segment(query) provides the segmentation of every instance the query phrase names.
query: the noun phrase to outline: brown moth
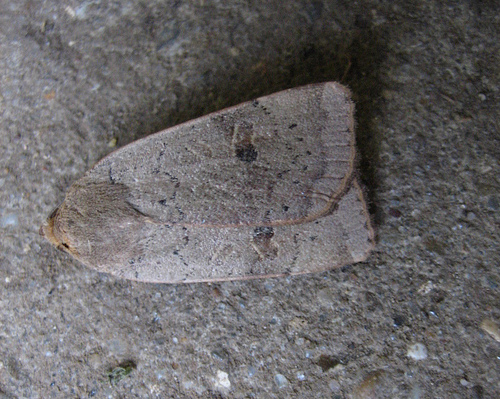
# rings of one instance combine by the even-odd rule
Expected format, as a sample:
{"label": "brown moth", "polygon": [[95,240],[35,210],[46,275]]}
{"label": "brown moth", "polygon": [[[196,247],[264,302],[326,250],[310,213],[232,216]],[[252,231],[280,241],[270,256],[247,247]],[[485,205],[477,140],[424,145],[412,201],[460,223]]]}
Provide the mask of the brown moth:
{"label": "brown moth", "polygon": [[374,235],[362,190],[356,178],[355,160],[354,107],[348,90],[340,84],[330,82],[286,90],[229,108],[165,130],[132,143],[108,155],[71,186],[63,202],[50,216],[39,231],[58,248],[64,250],[89,267],[127,279],[167,283],[231,280],[299,274],[322,271],[365,260],[374,245]]}

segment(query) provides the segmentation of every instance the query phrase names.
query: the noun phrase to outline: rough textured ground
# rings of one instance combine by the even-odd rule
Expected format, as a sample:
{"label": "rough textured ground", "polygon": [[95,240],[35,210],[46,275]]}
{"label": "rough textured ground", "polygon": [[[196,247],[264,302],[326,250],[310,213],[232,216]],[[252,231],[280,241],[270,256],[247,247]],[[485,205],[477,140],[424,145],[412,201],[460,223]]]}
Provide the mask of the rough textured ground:
{"label": "rough textured ground", "polygon": [[[256,398],[500,398],[500,332],[499,220],[500,20],[497,1],[285,1],[251,2],[100,0],[74,0],[16,1],[0,0],[0,285],[0,398],[145,398],[149,397]],[[338,80],[351,87],[356,101],[362,176],[369,193],[379,245],[367,262],[320,274],[292,278],[193,285],[154,285],[123,281],[91,271],[51,246],[37,234],[41,222],[63,198],[67,187],[112,148],[185,120],[281,89],[324,80]],[[118,366],[129,373],[120,380]]]}

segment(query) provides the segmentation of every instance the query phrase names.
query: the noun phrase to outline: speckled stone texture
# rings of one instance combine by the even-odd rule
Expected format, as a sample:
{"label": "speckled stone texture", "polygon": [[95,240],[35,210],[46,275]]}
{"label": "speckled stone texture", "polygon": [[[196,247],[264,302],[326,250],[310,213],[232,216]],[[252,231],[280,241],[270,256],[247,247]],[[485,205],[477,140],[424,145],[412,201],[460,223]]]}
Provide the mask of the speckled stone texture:
{"label": "speckled stone texture", "polygon": [[[500,20],[497,1],[270,1],[266,2],[158,1],[0,0],[0,326],[0,398],[492,398],[500,396],[499,147],[500,93]],[[367,262],[324,273],[287,278],[211,284],[157,285],[120,280],[92,271],[53,248],[38,234],[39,225],[64,196],[69,185],[112,149],[170,126],[255,97],[304,84],[334,80],[350,86],[356,103],[359,164],[377,231],[377,248]]]}

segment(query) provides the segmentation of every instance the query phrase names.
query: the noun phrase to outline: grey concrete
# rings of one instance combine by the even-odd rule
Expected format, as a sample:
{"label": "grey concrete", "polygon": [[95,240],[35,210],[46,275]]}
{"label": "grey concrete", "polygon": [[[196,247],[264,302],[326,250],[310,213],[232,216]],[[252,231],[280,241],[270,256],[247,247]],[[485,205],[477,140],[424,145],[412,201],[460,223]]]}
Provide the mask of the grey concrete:
{"label": "grey concrete", "polygon": [[[499,222],[500,21],[498,1],[278,1],[260,2],[164,1],[16,1],[0,0],[0,286],[0,398],[145,398],[149,397],[258,398],[491,398],[500,396],[500,331]],[[38,237],[39,224],[63,198],[66,188],[96,161],[117,147],[161,129],[247,99],[289,87],[325,80],[338,80],[352,88],[356,102],[362,177],[367,187],[378,236],[377,248],[367,262],[320,274],[292,278],[191,285],[152,285],[120,280],[89,270]],[[118,379],[119,365],[130,374]]]}

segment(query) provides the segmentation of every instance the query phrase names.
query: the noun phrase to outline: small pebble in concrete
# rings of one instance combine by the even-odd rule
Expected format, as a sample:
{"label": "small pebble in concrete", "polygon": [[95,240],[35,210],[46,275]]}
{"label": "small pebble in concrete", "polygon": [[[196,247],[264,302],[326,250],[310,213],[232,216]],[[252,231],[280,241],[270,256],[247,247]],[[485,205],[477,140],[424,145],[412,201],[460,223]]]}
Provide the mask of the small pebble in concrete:
{"label": "small pebble in concrete", "polygon": [[248,369],[248,377],[253,377],[257,371],[255,367],[253,366],[249,366]]}
{"label": "small pebble in concrete", "polygon": [[500,342],[500,328],[498,324],[497,324],[492,320],[488,319],[484,319],[481,323],[481,328],[486,332],[494,339],[499,342]]}
{"label": "small pebble in concrete", "polygon": [[410,346],[407,352],[407,356],[415,360],[422,360],[426,359],[428,355],[427,350],[427,349],[424,344],[418,343],[417,343]]}
{"label": "small pebble in concrete", "polygon": [[275,377],[275,382],[280,389],[285,387],[288,386],[289,383],[285,376],[284,376],[281,374],[277,374]]}
{"label": "small pebble in concrete", "polygon": [[332,379],[329,383],[329,387],[332,392],[337,393],[335,392],[340,392],[341,388],[339,383],[337,381],[333,380]]}
{"label": "small pebble in concrete", "polygon": [[367,374],[363,380],[354,388],[352,395],[353,399],[369,399],[383,397],[380,394],[386,378],[386,373],[382,370],[377,370]]}
{"label": "small pebble in concrete", "polygon": [[435,288],[434,284],[430,281],[429,281],[424,284],[420,286],[417,292],[422,295],[426,295],[430,292]]}
{"label": "small pebble in concrete", "polygon": [[225,372],[221,370],[218,370],[217,373],[217,378],[216,385],[219,387],[226,388],[224,389],[229,389],[231,385],[230,381],[228,377],[228,373]]}
{"label": "small pebble in concrete", "polygon": [[15,214],[6,214],[0,218],[0,226],[3,228],[10,226],[16,227],[18,224],[18,216]]}
{"label": "small pebble in concrete", "polygon": [[493,195],[488,199],[487,204],[488,208],[492,209],[493,210],[498,210],[500,207],[500,203],[497,198]]}

